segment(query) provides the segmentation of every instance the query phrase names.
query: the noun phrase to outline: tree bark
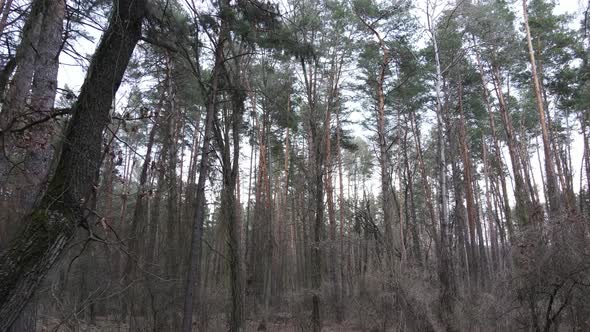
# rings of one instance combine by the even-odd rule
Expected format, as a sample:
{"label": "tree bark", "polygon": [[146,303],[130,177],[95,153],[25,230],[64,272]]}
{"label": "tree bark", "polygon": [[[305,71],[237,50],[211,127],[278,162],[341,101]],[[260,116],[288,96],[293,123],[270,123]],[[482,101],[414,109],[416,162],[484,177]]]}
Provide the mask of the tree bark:
{"label": "tree bark", "polygon": [[506,140],[511,161],[515,184],[516,214],[521,226],[527,226],[531,221],[528,209],[531,209],[531,198],[523,177],[523,168],[518,144],[515,137],[514,128],[507,107],[504,97],[504,93],[502,87],[499,70],[496,65],[492,65],[492,79],[499,104],[499,108],[506,135]]}
{"label": "tree bark", "polygon": [[205,186],[210,167],[209,162],[209,157],[211,150],[212,127],[216,109],[216,99],[218,91],[221,67],[224,61],[224,48],[229,30],[226,18],[222,16],[221,29],[217,41],[215,52],[215,62],[212,74],[211,83],[207,99],[207,106],[202,147],[201,159],[199,163],[199,175],[197,185],[197,190],[195,200],[195,212],[194,221],[192,229],[189,264],[189,268],[187,274],[184,299],[183,319],[182,332],[188,332],[192,331],[194,296],[195,286],[199,285],[201,267],[203,227],[205,218],[205,205],[206,201],[205,192]]}
{"label": "tree bark", "polygon": [[405,204],[405,218],[410,224],[411,222],[410,230],[412,234],[412,253],[418,266],[423,266],[423,262],[419,234],[419,228],[417,220],[415,203],[414,198],[414,177],[413,173],[410,169],[410,163],[408,153],[409,146],[408,141],[408,132],[406,127],[404,131],[403,148],[402,146],[405,178],[404,200],[408,203]]}
{"label": "tree bark", "polygon": [[[232,96],[232,112],[231,121],[232,127],[233,155],[230,159],[229,139],[229,135],[226,131],[222,152],[223,192],[222,191],[221,211],[223,219],[226,224],[228,234],[230,275],[231,283],[231,294],[232,302],[230,314],[229,329],[232,332],[238,332],[243,331],[244,315],[244,281],[242,268],[241,253],[241,224],[239,218],[239,202],[236,197],[236,190],[238,190],[239,157],[240,149],[240,129],[244,107],[244,97],[242,93],[238,91],[233,91]],[[223,139],[218,135],[218,142],[223,142]],[[238,86],[233,89],[239,90]]]}
{"label": "tree bark", "polygon": [[[128,242],[129,250],[134,259],[128,257],[126,263],[124,276],[125,280],[125,284],[130,284],[135,277],[137,269],[135,267],[143,262],[146,258],[146,253],[138,248],[150,247],[152,244],[146,241],[143,243],[140,242],[144,237],[148,228],[148,211],[149,207],[148,202],[149,197],[148,182],[148,175],[152,160],[152,151],[158,126],[158,118],[156,117],[148,136],[148,140],[146,148],[146,156],[140,171],[137,195],[135,206],[128,234],[129,238]],[[132,288],[130,294],[131,298],[128,299],[127,308],[130,320],[130,331],[146,329],[146,327],[136,323],[135,318],[141,314],[142,306],[147,305],[146,297],[143,293],[136,290],[136,288]]]}
{"label": "tree bark", "polygon": [[[435,83],[435,103],[436,107],[437,127],[438,164],[439,188],[439,203],[440,213],[439,217],[440,229],[440,243],[438,276],[442,286],[440,298],[443,316],[441,320],[447,322],[452,315],[453,309],[452,298],[454,290],[454,281],[452,277],[452,268],[451,257],[449,248],[448,229],[449,220],[448,215],[448,198],[446,166],[446,142],[444,125],[445,121],[445,109],[442,104],[442,90],[443,78],[440,57],[436,32],[433,26],[429,3],[427,3],[427,15],[428,27],[434,48],[436,76]],[[450,322],[447,328],[451,329]]]}
{"label": "tree bark", "polygon": [[2,5],[0,6],[2,17],[1,15],[0,22],[0,34],[2,34],[3,33],[6,26],[7,20],[10,13],[11,8],[13,0],[2,0]]}
{"label": "tree bark", "polygon": [[[168,164],[166,168],[166,181],[168,197],[167,202],[167,211],[166,234],[165,233],[166,242],[165,247],[167,248],[166,257],[166,274],[171,278],[176,275],[178,266],[174,266],[175,256],[178,252],[178,247],[177,234],[179,230],[178,197],[177,175],[178,143],[177,137],[179,115],[176,104],[176,89],[173,77],[173,60],[169,54],[167,57],[167,70],[169,79],[167,81],[167,117],[166,144],[168,145],[167,154]],[[174,287],[170,290],[174,293]],[[173,322],[177,320],[172,318]]]}
{"label": "tree bark", "polygon": [[11,82],[2,111],[2,117],[0,117],[0,124],[3,131],[9,129],[21,120],[19,118],[25,111],[26,99],[29,95],[35,68],[36,51],[43,23],[45,4],[45,0],[35,0],[31,6],[31,10],[23,28],[22,37],[21,42],[17,48],[15,57],[16,61],[16,70]]}
{"label": "tree bark", "polygon": [[[38,121],[52,114],[57,90],[57,79],[59,67],[59,55],[61,51],[63,23],[65,12],[65,2],[61,0],[45,0],[44,18],[36,51],[35,70],[32,83],[31,102],[32,114],[29,121]],[[58,128],[57,124],[51,120],[31,127],[31,135],[32,139],[27,146],[25,174],[30,184],[29,189],[31,193],[24,203],[26,211],[30,208],[38,197],[42,194],[45,187],[55,153],[55,149],[53,145]]]}
{"label": "tree bark", "polygon": [[[467,214],[469,234],[470,250],[472,256],[471,273],[476,276],[479,275],[480,269],[479,265],[484,257],[477,257],[476,250],[476,223],[480,222],[477,220],[473,189],[472,165],[466,134],[464,114],[462,100],[462,84],[459,80],[458,87],[459,128],[459,136],[461,152],[461,156],[463,164],[463,179],[465,190],[467,206]],[[477,279],[483,281],[479,276]]]}
{"label": "tree bark", "polygon": [[322,252],[320,247],[321,243],[324,213],[324,181],[323,177],[325,158],[324,143],[322,142],[325,137],[322,133],[319,124],[322,118],[318,115],[317,98],[317,84],[318,60],[314,58],[309,72],[306,68],[306,59],[300,58],[301,62],[305,84],[309,113],[308,125],[309,129],[309,138],[310,142],[309,147],[311,166],[312,170],[310,178],[310,199],[314,210],[313,235],[313,244],[311,250],[311,286],[313,290],[312,299],[311,325],[312,332],[320,332],[322,329],[322,322],[320,309],[321,303],[320,296],[322,280]]}
{"label": "tree bark", "polygon": [[85,207],[92,193],[100,167],[102,133],[109,121],[109,112],[113,98],[120,84],[132,53],[141,35],[141,29],[145,8],[145,0],[117,0],[108,27],[101,40],[92,60],[78,99],[72,108],[72,117],[65,135],[64,145],[56,172],[51,181],[48,190],[38,208],[23,221],[24,227],[22,232],[0,256],[0,331],[5,331],[10,326],[33,295],[39,285],[70,242],[79,224],[90,227],[85,221],[89,214]]}
{"label": "tree bark", "polygon": [[496,159],[502,192],[503,203],[505,220],[508,233],[510,240],[514,235],[513,227],[509,202],[504,165],[501,155],[501,151],[495,126],[494,113],[491,106],[489,98],[489,93],[487,87],[487,82],[481,60],[478,52],[476,50],[476,59],[482,82],[482,87],[484,103],[489,117],[490,128],[492,136],[494,151],[494,155]]}
{"label": "tree bark", "polygon": [[[60,45],[64,6],[63,2],[56,0],[37,0],[32,3],[31,10],[23,28],[21,42],[17,48],[15,57],[7,63],[2,74],[2,85],[0,89],[3,93],[9,76],[16,66],[16,71],[12,79],[0,117],[0,128],[2,132],[0,138],[3,153],[0,158],[0,179],[2,186],[7,188],[11,186],[14,193],[11,198],[19,200],[15,204],[20,207],[30,206],[40,183],[47,179],[43,176],[49,169],[51,159],[41,164],[34,157],[31,163],[28,159],[37,151],[43,155],[44,150],[50,150],[47,136],[48,124],[44,123],[34,126],[22,133],[11,132],[45,116],[52,110],[55,96],[57,71],[58,67],[57,58]],[[34,78],[36,83],[34,94],[30,93]],[[25,189],[21,188],[24,182],[29,182],[34,185],[24,185]],[[16,179],[17,184],[9,182],[9,178]],[[25,199],[19,199],[20,193],[24,193]],[[20,217],[26,213],[19,208]],[[27,105],[27,98],[31,98],[31,104]]]}
{"label": "tree bark", "polygon": [[[30,108],[4,110],[9,116],[11,112],[16,122],[22,125],[41,120],[51,114],[53,109],[57,86],[57,77],[59,65],[58,57],[61,50],[62,26],[65,10],[65,3],[60,0],[45,0],[33,5],[32,15],[42,16],[42,21],[34,24],[41,24],[39,32],[33,27],[25,33],[37,34],[37,45],[25,45],[27,61],[34,60],[32,70],[29,63],[18,71],[19,75],[27,76],[18,79],[23,85],[25,80],[32,79],[32,91],[21,91],[21,95],[30,96]],[[36,125],[20,135],[6,134],[14,140],[9,139],[6,147],[11,154],[15,152],[24,150],[24,156],[22,160],[22,173],[13,174],[17,176],[12,199],[16,199],[15,209],[11,210],[12,217],[7,220],[19,220],[30,211],[45,188],[54,157],[55,150],[53,144],[58,125],[52,121],[47,121]],[[12,327],[12,331],[31,331],[35,330],[36,314],[36,302],[32,301]],[[4,234],[11,237],[19,225],[15,223],[7,227],[10,233]],[[6,16],[3,16],[0,25],[1,31],[6,23]],[[25,35],[23,42],[30,41],[34,36]],[[5,170],[0,170],[0,174],[10,177]],[[33,59],[29,53],[34,46]],[[12,167],[8,164],[0,162],[0,165]],[[9,182],[8,179],[0,179],[4,183]],[[31,17],[34,22],[39,17]],[[37,12],[39,4],[41,13]],[[8,14],[8,8],[4,14]],[[11,4],[9,0],[7,6]]]}
{"label": "tree bark", "polygon": [[544,105],[541,90],[541,84],[538,77],[536,60],[535,59],[535,53],[532,42],[530,29],[528,21],[528,13],[526,0],[522,1],[523,8],[524,24],[526,33],[529,56],[531,67],[531,72],[534,88],[536,104],[537,110],[539,114],[539,121],[541,126],[545,161],[545,169],[547,181],[547,190],[549,198],[551,216],[555,218],[557,213],[562,209],[560,201],[560,194],[554,167],[554,160],[551,147],[551,142],[546,118]]}

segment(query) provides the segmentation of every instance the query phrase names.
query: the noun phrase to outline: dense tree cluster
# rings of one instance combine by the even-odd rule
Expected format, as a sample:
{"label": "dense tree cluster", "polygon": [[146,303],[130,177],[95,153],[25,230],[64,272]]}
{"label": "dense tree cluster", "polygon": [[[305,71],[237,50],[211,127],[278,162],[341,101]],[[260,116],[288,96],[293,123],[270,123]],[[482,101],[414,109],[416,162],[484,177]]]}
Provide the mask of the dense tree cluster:
{"label": "dense tree cluster", "polygon": [[[84,330],[177,331],[325,330],[356,331],[590,330],[590,1],[578,15],[557,14],[555,0],[412,1],[408,0],[293,0],[278,2],[251,0],[183,1],[173,0],[0,0],[0,331],[80,331]],[[57,79],[74,60],[85,76],[82,87],[72,89]]]}

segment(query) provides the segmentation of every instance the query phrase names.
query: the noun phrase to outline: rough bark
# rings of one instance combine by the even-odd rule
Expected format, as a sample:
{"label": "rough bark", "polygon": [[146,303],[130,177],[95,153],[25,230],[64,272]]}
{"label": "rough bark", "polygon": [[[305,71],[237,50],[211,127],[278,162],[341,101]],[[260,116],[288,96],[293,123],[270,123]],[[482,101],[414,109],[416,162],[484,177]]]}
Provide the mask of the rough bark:
{"label": "rough bark", "polygon": [[233,156],[230,157],[230,147],[229,126],[227,125],[223,137],[217,134],[217,141],[222,147],[222,166],[223,186],[221,205],[222,220],[226,224],[228,237],[231,292],[231,297],[232,301],[230,313],[229,326],[229,330],[233,332],[238,332],[243,331],[244,315],[244,281],[242,269],[241,252],[241,226],[239,214],[239,202],[236,197],[236,190],[238,190],[239,159],[240,147],[240,133],[239,129],[241,124],[244,107],[244,96],[236,86],[232,96],[232,113],[231,117]]}
{"label": "rough bark", "polygon": [[43,23],[45,0],[37,0],[31,5],[31,10],[23,28],[21,42],[18,47],[15,55],[16,61],[16,71],[10,83],[10,85],[0,119],[0,124],[3,130],[11,129],[25,112],[26,99],[30,91],[35,67],[36,51]]}
{"label": "rough bark", "polygon": [[325,138],[319,125],[321,119],[317,105],[317,86],[318,64],[316,58],[312,63],[313,65],[308,71],[306,65],[306,59],[300,58],[301,62],[305,84],[309,113],[308,126],[310,143],[309,148],[311,167],[310,185],[311,189],[310,191],[311,206],[313,206],[313,244],[311,250],[311,286],[313,290],[312,299],[311,328],[313,332],[320,332],[322,329],[322,322],[320,310],[321,302],[320,295],[322,280],[321,239],[324,214],[324,174],[325,152],[323,139]]}
{"label": "rough bark", "polygon": [[2,34],[6,26],[7,20],[10,13],[13,0],[2,0],[2,3],[0,7],[2,16],[1,15],[0,22],[0,34]]}
{"label": "rough bark", "polygon": [[[35,68],[36,52],[45,12],[45,1],[39,0],[32,3],[31,9],[23,28],[21,41],[16,51],[14,61],[7,63],[2,83],[8,82],[11,67],[17,67],[11,81],[0,114],[0,129],[2,133],[0,137],[0,183],[3,190],[12,191],[11,200],[19,207],[23,204],[19,196],[23,193],[18,189],[26,168],[21,166],[23,157],[27,150],[29,143],[27,138],[29,133],[13,133],[12,130],[23,127],[28,123],[31,112],[26,106],[26,101],[29,96]],[[3,93],[5,87],[1,86]],[[20,212],[18,207],[16,210]]]}
{"label": "rough bark", "polygon": [[90,213],[84,208],[92,193],[100,167],[102,133],[109,121],[109,112],[113,98],[119,86],[133,51],[141,35],[142,20],[145,12],[145,0],[119,0],[114,2],[114,9],[109,24],[93,57],[78,99],[72,108],[72,117],[65,135],[64,143],[57,170],[39,207],[23,221],[24,227],[20,234],[0,256],[0,331],[4,331],[10,326],[33,295],[37,288],[69,243],[80,224],[90,227],[84,222]]}
{"label": "rough bark", "polygon": [[[58,69],[59,65],[58,58],[61,48],[62,26],[65,10],[65,3],[60,0],[45,0],[35,5],[31,15],[42,15],[40,31],[32,28],[26,32],[22,42],[30,41],[34,34],[38,33],[36,46],[25,47],[27,61],[34,60],[32,70],[34,77],[30,76],[30,62],[23,70],[18,72],[21,77],[17,79],[23,84],[25,79],[32,79],[32,91],[30,95],[30,108],[4,110],[8,115],[12,115],[19,126],[41,120],[51,114],[56,94]],[[52,144],[57,130],[57,125],[53,120],[40,123],[17,135],[8,134],[5,144],[10,157],[14,156],[21,160],[16,151],[23,155],[20,168],[22,172],[16,172],[16,184],[12,198],[16,200],[10,212],[12,217],[6,219],[16,221],[20,219],[30,211],[38,197],[43,193],[51,167],[55,151]],[[35,300],[26,307],[22,314],[12,327],[12,331],[31,331],[35,330],[36,312],[36,304]],[[9,231],[10,237],[19,226],[15,225],[6,225]],[[8,163],[0,162],[0,165],[11,167],[11,163],[18,160],[12,160]],[[4,26],[6,17],[4,15],[0,24],[0,31]],[[32,47],[36,47],[32,60],[29,52]],[[0,173],[10,177],[5,168]],[[29,91],[21,91],[22,95],[29,96]],[[0,179],[1,183],[11,182],[7,179]],[[30,20],[39,20],[35,16]],[[37,6],[42,6],[39,12]],[[10,6],[10,0],[6,6]]]}
{"label": "rough bark", "polygon": [[[28,121],[39,121],[52,114],[57,90],[57,80],[59,65],[59,55],[61,51],[63,23],[65,12],[65,2],[61,0],[45,0],[44,18],[36,51],[35,70],[32,84],[31,99],[31,114]],[[47,180],[55,153],[55,135],[58,130],[58,125],[53,121],[48,121],[35,125],[30,130],[31,140],[26,144],[27,148],[25,159],[25,176],[28,182],[27,190],[31,192],[24,202],[25,210],[28,210],[42,193]]]}

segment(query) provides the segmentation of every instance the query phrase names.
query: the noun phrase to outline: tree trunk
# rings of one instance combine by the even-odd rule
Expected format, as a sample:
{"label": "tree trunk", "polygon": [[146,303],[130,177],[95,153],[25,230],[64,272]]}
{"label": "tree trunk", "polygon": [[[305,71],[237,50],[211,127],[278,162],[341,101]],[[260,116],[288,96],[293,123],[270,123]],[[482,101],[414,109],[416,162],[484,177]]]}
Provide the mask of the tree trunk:
{"label": "tree trunk", "polygon": [[530,215],[528,209],[531,209],[531,201],[530,194],[527,189],[523,176],[523,168],[521,160],[521,155],[518,148],[518,144],[515,137],[512,121],[509,115],[503,92],[500,77],[499,70],[496,65],[492,65],[492,75],[495,91],[498,98],[500,112],[506,135],[506,140],[511,161],[515,184],[516,214],[521,226],[525,226],[529,224],[530,220]]}
{"label": "tree trunk", "polygon": [[425,163],[422,151],[420,134],[415,115],[412,111],[410,114],[410,123],[415,142],[417,155],[417,159],[421,177],[422,187],[425,193],[425,199],[429,216],[430,218],[429,229],[435,243],[435,249],[438,255],[441,249],[441,243],[436,233],[437,215],[434,206],[430,184],[428,180]]}
{"label": "tree trunk", "polygon": [[[56,122],[42,120],[52,114],[57,86],[57,75],[59,66],[58,57],[61,50],[62,26],[66,4],[60,0],[38,0],[33,3],[30,15],[26,23],[21,44],[17,50],[18,67],[9,90],[7,99],[0,117],[1,128],[6,131],[0,139],[4,144],[3,148],[4,152],[0,158],[0,180],[3,186],[14,192],[11,198],[16,200],[15,219],[19,219],[30,212],[36,201],[44,191],[52,164],[54,152],[53,144],[57,128]],[[12,134],[10,131],[25,127],[35,121],[43,121],[21,132]],[[8,174],[12,168],[12,174]]]}
{"label": "tree trunk", "polygon": [[551,217],[555,218],[562,208],[560,200],[560,194],[555,172],[553,156],[551,148],[551,141],[549,135],[549,131],[546,118],[543,100],[541,93],[541,86],[538,75],[534,51],[531,38],[531,34],[528,21],[528,13],[526,0],[522,0],[523,8],[524,23],[531,67],[531,73],[534,86],[535,97],[537,110],[539,114],[539,121],[541,126],[544,151],[545,163],[544,161],[547,181],[547,190],[549,197]]}
{"label": "tree trunk", "polygon": [[484,103],[488,114],[494,149],[494,155],[496,159],[502,192],[505,221],[510,239],[514,236],[514,232],[513,227],[509,202],[504,165],[501,155],[501,151],[495,126],[494,113],[491,106],[489,98],[489,93],[487,89],[487,82],[482,64],[478,53],[476,50],[476,59],[482,82],[482,87]]}
{"label": "tree trunk", "polygon": [[[230,318],[230,332],[242,332],[244,328],[244,281],[242,268],[241,253],[241,224],[239,218],[239,202],[236,198],[236,190],[238,190],[239,183],[238,183],[240,143],[240,129],[244,107],[244,98],[240,93],[236,92],[232,96],[232,119],[233,157],[233,166],[230,160],[229,151],[229,135],[226,135],[223,154],[224,156],[223,166],[224,190],[222,194],[222,215],[225,214],[225,221],[227,224],[228,230],[230,261],[231,290],[232,302]],[[223,205],[224,201],[227,205]]]}
{"label": "tree trunk", "polygon": [[336,321],[341,323],[342,319],[341,300],[339,261],[337,256],[336,233],[336,219],[334,203],[333,168],[332,160],[331,131],[332,108],[334,103],[338,109],[339,93],[339,86],[341,63],[337,58],[336,50],[332,56],[332,61],[330,73],[327,103],[324,129],[325,133],[324,142],[325,140],[325,186],[329,225],[329,259],[332,263],[328,267],[329,272],[332,285],[332,304],[334,309]]}
{"label": "tree trunk", "polygon": [[419,234],[419,228],[417,220],[415,203],[414,192],[414,181],[412,172],[410,169],[410,163],[408,155],[408,151],[409,147],[407,139],[407,128],[404,132],[403,147],[403,161],[404,163],[406,187],[404,191],[406,204],[405,205],[406,220],[411,223],[410,230],[412,234],[412,252],[418,266],[423,266],[423,262]]}
{"label": "tree trunk", "polygon": [[[429,13],[427,13],[428,24],[430,33],[434,48],[435,62],[436,72],[435,87],[437,127],[438,164],[439,188],[439,203],[440,213],[439,217],[440,229],[440,237],[439,266],[438,276],[442,286],[440,297],[443,315],[442,320],[446,322],[452,317],[453,308],[452,299],[454,290],[452,274],[452,267],[451,258],[448,241],[448,226],[449,222],[448,213],[448,198],[446,164],[446,142],[444,125],[445,121],[444,108],[442,104],[442,89],[443,79],[437,39],[436,34],[432,25],[432,19]],[[450,322],[447,328],[451,329]]]}
{"label": "tree trunk", "polygon": [[[129,250],[133,258],[127,258],[124,276],[126,280],[125,284],[131,283],[136,276],[136,265],[140,265],[146,258],[144,251],[138,248],[149,247],[153,244],[146,241],[141,242],[145,237],[148,226],[148,211],[149,207],[148,203],[149,195],[149,191],[147,187],[148,174],[152,159],[152,150],[158,126],[157,124],[158,118],[155,118],[153,125],[150,131],[146,148],[146,156],[140,172],[136,202],[128,234],[129,238],[128,242]],[[132,288],[128,306],[128,310],[130,321],[130,331],[145,330],[147,327],[135,324],[135,319],[141,314],[142,306],[147,305],[146,296],[142,292],[138,292],[136,288]]]}
{"label": "tree trunk", "polygon": [[309,110],[308,128],[309,130],[309,148],[311,167],[312,172],[309,179],[311,206],[313,206],[314,221],[313,224],[313,244],[311,250],[311,286],[313,290],[312,299],[311,325],[312,332],[321,332],[322,328],[322,322],[320,312],[320,296],[322,280],[322,262],[321,258],[322,254],[321,246],[324,211],[324,181],[323,177],[325,157],[324,144],[323,140],[325,137],[322,133],[320,128],[321,118],[318,113],[317,100],[317,90],[318,60],[314,57],[309,73],[306,67],[306,59],[300,58],[302,67]]}
{"label": "tree trunk", "polygon": [[3,131],[9,129],[13,129],[14,125],[20,122],[19,115],[25,113],[26,100],[30,91],[34,74],[37,47],[43,23],[43,19],[45,12],[45,0],[35,0],[31,6],[31,10],[23,28],[22,39],[16,51],[15,59],[17,68],[10,84],[3,109],[0,125]]}
{"label": "tree trunk", "polygon": [[340,143],[341,135],[340,108],[339,106],[336,115],[337,123],[336,132],[337,130],[336,139],[336,148],[338,168],[339,188],[338,202],[339,206],[339,249],[338,256],[340,271],[340,283],[341,285],[340,290],[342,295],[346,294],[344,283],[343,281],[345,276],[344,259],[344,226],[345,220],[344,211],[344,188],[342,164],[343,164],[342,157],[342,153]]}
{"label": "tree trunk", "polygon": [[[63,23],[65,12],[65,2],[61,0],[45,0],[44,18],[36,51],[35,70],[32,83],[31,106],[34,113],[29,120],[38,121],[47,117],[52,114],[57,90],[57,79],[59,67],[59,55],[61,51]],[[27,212],[43,192],[47,183],[55,152],[53,145],[58,129],[57,125],[52,121],[47,121],[31,128],[31,135],[32,139],[27,145],[26,163],[25,174],[31,183],[30,188],[31,193],[24,203]]]}
{"label": "tree trunk", "polygon": [[221,29],[219,34],[215,51],[215,64],[212,73],[211,83],[208,95],[201,159],[199,165],[199,174],[197,186],[194,221],[192,229],[191,242],[189,260],[189,268],[187,274],[184,301],[183,319],[182,332],[188,332],[192,331],[194,296],[195,286],[200,284],[200,280],[202,249],[202,242],[203,228],[205,217],[205,205],[206,201],[205,192],[205,186],[210,167],[209,160],[211,149],[211,142],[213,122],[215,116],[217,95],[219,83],[221,67],[224,61],[224,47],[228,33],[228,24],[222,15]]}
{"label": "tree trunk", "polygon": [[[487,219],[488,217],[489,230],[492,246],[492,252],[493,268],[497,267],[499,262],[498,247],[496,233],[494,225],[494,221],[496,220],[491,198],[490,191],[490,175],[488,159],[488,154],[486,145],[485,141],[482,141],[482,153],[483,159],[484,177],[485,189],[486,211]],[[504,230],[498,222],[498,227],[500,234],[500,238],[502,242],[502,245],[504,245],[505,237]]]}
{"label": "tree trunk", "polygon": [[[178,266],[175,266],[175,257],[178,253],[178,245],[177,234],[179,230],[178,201],[177,170],[178,148],[178,122],[179,116],[176,104],[176,89],[173,77],[173,60],[168,54],[167,59],[167,76],[169,77],[166,88],[167,92],[167,126],[165,138],[167,147],[167,157],[168,163],[166,169],[166,181],[168,197],[167,202],[167,216],[165,240],[166,256],[165,255],[166,274],[169,278],[173,278],[177,273]],[[171,294],[174,298],[175,288],[172,284]],[[173,322],[177,320],[172,318]]]}
{"label": "tree trunk", "polygon": [[[42,3],[41,13],[36,13],[38,4],[33,5],[31,21],[37,19],[36,15],[44,17],[39,32],[33,27],[25,33],[30,33],[34,36],[25,35],[22,42],[27,42],[37,34],[38,41],[33,54],[34,62],[32,82],[32,91],[30,95],[31,110],[27,109],[5,109],[4,112],[21,118],[16,121],[23,125],[43,119],[52,113],[57,87],[57,77],[59,65],[58,57],[61,50],[62,26],[65,9],[65,2],[58,0],[37,1]],[[15,183],[17,186],[12,188],[16,193],[11,197],[17,200],[15,207],[9,213],[14,214],[6,220],[19,220],[33,208],[36,200],[43,194],[54,158],[53,140],[57,131],[57,126],[52,120],[35,125],[14,140],[4,141],[11,147],[7,151],[13,152],[17,149],[26,149],[22,165],[22,178]],[[22,314],[12,327],[12,331],[34,331],[36,319],[36,304],[33,300],[25,309]],[[29,73],[30,63],[17,72],[25,77],[19,77],[15,82],[20,82],[31,78]],[[4,235],[11,237],[20,225],[4,225],[11,232]],[[32,43],[24,46],[27,51],[28,61],[32,60],[29,51],[36,46]],[[10,177],[5,171],[0,169],[0,179],[1,183],[8,179],[1,178],[3,174]],[[4,28],[7,16],[3,16],[0,25],[0,31]],[[25,96],[29,96],[28,91],[21,91]],[[7,166],[2,161],[6,161],[3,157],[0,165]],[[7,7],[11,5],[12,0],[8,0]],[[4,14],[9,12],[8,7]]]}
{"label": "tree trunk", "polygon": [[65,136],[63,148],[57,170],[50,183],[48,192],[37,209],[23,221],[23,231],[0,256],[0,331],[5,331],[11,325],[34,294],[39,285],[70,242],[78,225],[83,224],[88,214],[84,208],[92,192],[100,167],[102,133],[109,121],[109,113],[113,97],[120,84],[130,58],[141,34],[141,28],[145,7],[145,0],[119,0],[114,2],[113,14],[91,62],[78,99],[72,108],[72,116]]}
{"label": "tree trunk", "polygon": [[[463,165],[463,179],[465,190],[467,206],[467,214],[469,234],[470,250],[472,256],[471,269],[471,273],[475,276],[478,276],[480,272],[479,264],[484,257],[477,257],[475,248],[476,246],[476,223],[480,223],[477,219],[473,190],[472,164],[467,140],[466,136],[465,121],[462,100],[462,84],[459,80],[458,87],[459,128],[459,135],[461,154]],[[476,281],[478,279],[483,282],[483,279],[476,277]]]}
{"label": "tree trunk", "polygon": [[3,33],[6,26],[7,20],[10,13],[13,0],[2,0],[2,5],[0,6],[2,17],[1,15],[0,22],[0,34],[2,34]]}

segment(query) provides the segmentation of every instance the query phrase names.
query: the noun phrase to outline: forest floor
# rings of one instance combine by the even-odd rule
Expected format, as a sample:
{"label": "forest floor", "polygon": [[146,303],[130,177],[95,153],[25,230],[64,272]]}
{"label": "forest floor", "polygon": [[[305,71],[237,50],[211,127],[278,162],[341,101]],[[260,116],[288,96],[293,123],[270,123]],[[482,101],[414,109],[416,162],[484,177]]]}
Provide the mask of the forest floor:
{"label": "forest floor", "polygon": [[[276,323],[268,323],[266,331],[271,332],[293,332],[308,331],[302,328],[295,322],[291,321],[292,322]],[[340,324],[335,324],[325,323],[322,329],[323,332],[359,332],[364,330],[357,328],[351,324],[345,322]],[[257,332],[259,324],[254,322],[250,322],[247,325],[246,332]]]}
{"label": "forest floor", "polygon": [[[45,319],[37,323],[37,332],[70,332],[74,331],[101,332],[124,332],[128,331],[128,325],[120,323],[114,320],[97,318],[96,324],[90,325],[83,321],[70,322],[70,324],[60,324],[60,320],[56,319]],[[302,327],[296,320],[292,319],[278,322],[267,322],[265,330],[261,330],[260,321],[247,320],[245,332],[256,332],[260,331],[277,332],[295,332],[306,331],[307,329]],[[359,328],[350,323],[346,322],[339,324],[326,322],[323,327],[322,332],[353,332],[368,331]],[[211,320],[206,331],[215,332],[227,331],[227,326],[224,320]]]}

